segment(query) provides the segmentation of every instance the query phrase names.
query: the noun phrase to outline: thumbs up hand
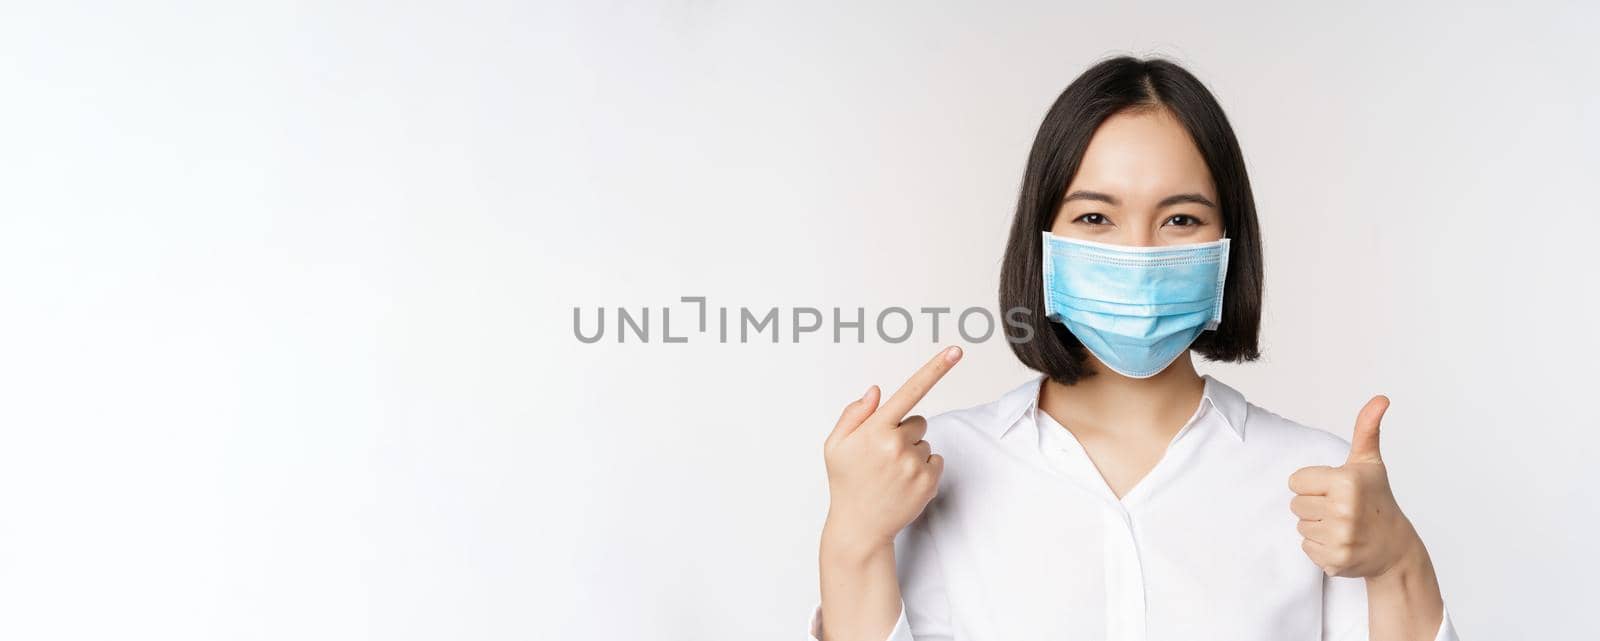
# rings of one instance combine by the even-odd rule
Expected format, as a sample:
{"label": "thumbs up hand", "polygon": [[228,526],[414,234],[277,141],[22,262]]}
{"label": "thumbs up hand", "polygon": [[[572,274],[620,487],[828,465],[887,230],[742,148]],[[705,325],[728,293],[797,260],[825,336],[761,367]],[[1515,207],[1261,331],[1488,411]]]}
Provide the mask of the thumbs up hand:
{"label": "thumbs up hand", "polygon": [[1379,449],[1379,423],[1390,402],[1387,397],[1379,395],[1370,400],[1358,415],[1348,460],[1340,467],[1317,466],[1299,469],[1289,478],[1289,487],[1296,495],[1291,502],[1291,511],[1300,517],[1298,530],[1304,539],[1302,546],[1309,558],[1331,576],[1370,577],[1382,575],[1420,547],[1420,540],[1413,526],[1400,510],[1393,496]]}

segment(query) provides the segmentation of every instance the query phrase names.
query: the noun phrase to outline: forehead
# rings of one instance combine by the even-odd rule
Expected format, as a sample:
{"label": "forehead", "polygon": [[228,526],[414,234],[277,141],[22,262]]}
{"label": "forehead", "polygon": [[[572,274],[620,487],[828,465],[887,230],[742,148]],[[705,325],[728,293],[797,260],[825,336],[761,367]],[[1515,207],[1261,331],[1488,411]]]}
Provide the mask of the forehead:
{"label": "forehead", "polygon": [[1189,133],[1167,109],[1145,109],[1119,112],[1105,120],[1096,130],[1068,190],[1082,189],[1105,192],[1122,197],[1159,199],[1176,192],[1198,192],[1216,198],[1213,181],[1204,159]]}

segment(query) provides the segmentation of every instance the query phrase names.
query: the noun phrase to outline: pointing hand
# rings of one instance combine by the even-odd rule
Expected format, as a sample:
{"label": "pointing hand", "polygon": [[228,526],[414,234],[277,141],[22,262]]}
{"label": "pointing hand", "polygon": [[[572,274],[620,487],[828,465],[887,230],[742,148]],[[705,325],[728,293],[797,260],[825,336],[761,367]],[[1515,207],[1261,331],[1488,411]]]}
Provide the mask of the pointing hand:
{"label": "pointing hand", "polygon": [[863,544],[888,542],[918,516],[935,494],[944,463],[942,456],[932,453],[929,443],[923,439],[928,423],[923,417],[906,415],[961,357],[960,347],[950,347],[940,352],[914,374],[896,393],[878,407],[880,391],[874,385],[858,400],[847,405],[824,445],[830,492],[830,507],[825,528]]}

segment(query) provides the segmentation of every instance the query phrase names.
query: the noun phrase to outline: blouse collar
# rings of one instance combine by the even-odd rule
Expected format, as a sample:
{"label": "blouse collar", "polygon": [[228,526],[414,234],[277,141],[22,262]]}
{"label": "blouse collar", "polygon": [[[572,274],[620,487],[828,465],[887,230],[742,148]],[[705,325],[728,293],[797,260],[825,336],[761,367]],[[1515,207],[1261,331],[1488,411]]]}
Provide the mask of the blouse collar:
{"label": "blouse collar", "polygon": [[[1003,438],[1014,426],[1025,421],[1032,422],[1033,412],[1037,407],[1040,390],[1044,377],[1037,376],[1002,396],[996,403],[995,408],[997,420],[994,424],[998,430],[997,437]],[[1248,403],[1239,391],[1207,374],[1202,376],[1205,381],[1202,402],[1210,404],[1222,417],[1240,441],[1244,439]]]}

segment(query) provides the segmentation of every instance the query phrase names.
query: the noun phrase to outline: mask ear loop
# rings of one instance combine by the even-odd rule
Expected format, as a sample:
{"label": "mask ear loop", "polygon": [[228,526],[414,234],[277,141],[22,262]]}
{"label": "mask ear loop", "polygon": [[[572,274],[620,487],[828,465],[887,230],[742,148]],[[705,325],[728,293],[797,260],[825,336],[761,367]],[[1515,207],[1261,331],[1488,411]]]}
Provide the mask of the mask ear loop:
{"label": "mask ear loop", "polygon": [[1221,239],[1225,249],[1221,252],[1217,288],[1216,287],[1217,304],[1212,318],[1207,323],[1202,331],[1215,331],[1220,325],[1225,288],[1226,276],[1231,250],[1231,243],[1225,226]]}

